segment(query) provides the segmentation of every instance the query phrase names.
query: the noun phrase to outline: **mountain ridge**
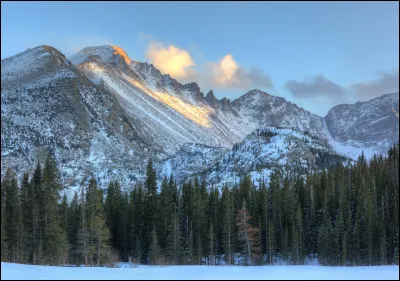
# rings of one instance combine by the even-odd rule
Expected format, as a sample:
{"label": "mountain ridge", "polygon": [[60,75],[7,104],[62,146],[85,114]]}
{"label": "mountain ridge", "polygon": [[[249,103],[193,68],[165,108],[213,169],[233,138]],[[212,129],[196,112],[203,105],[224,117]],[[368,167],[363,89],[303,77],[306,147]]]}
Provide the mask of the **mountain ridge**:
{"label": "mountain ridge", "polygon": [[[163,74],[150,63],[132,61],[122,48],[108,45],[84,48],[68,60],[62,53],[50,46],[42,45],[2,60],[1,105],[2,125],[2,163],[15,169],[26,169],[41,150],[55,153],[66,178],[76,177],[76,182],[94,174],[102,183],[114,177],[131,182],[140,180],[143,176],[145,159],[152,158],[159,163],[171,158],[183,148],[197,144],[212,147],[208,151],[218,151],[218,147],[231,149],[261,127],[279,127],[298,130],[317,136],[328,143],[339,154],[355,157],[364,149],[369,155],[377,151],[384,151],[391,142],[398,140],[398,131],[391,127],[398,127],[398,118],[388,104],[392,99],[396,100],[396,93],[386,94],[366,102],[361,102],[346,106],[355,109],[349,113],[353,121],[346,121],[341,114],[341,105],[333,107],[325,117],[318,116],[280,97],[255,89],[249,91],[231,102],[228,98],[217,99],[211,89],[205,96],[196,82],[182,84],[167,74]],[[67,156],[67,144],[75,139],[81,140],[75,151],[76,162]],[[368,129],[377,141],[366,142],[360,134]],[[77,125],[87,129],[78,130],[82,136],[72,134]],[[353,133],[353,140],[342,136],[349,133]],[[341,122],[347,122],[350,126],[345,130]],[[207,163],[212,166],[214,156],[210,154],[211,159]],[[368,114],[368,108],[372,108],[372,113]],[[27,111],[32,118],[26,118]],[[361,126],[361,132],[354,129]],[[54,125],[52,120],[60,120]],[[30,108],[33,103],[37,108]]]}

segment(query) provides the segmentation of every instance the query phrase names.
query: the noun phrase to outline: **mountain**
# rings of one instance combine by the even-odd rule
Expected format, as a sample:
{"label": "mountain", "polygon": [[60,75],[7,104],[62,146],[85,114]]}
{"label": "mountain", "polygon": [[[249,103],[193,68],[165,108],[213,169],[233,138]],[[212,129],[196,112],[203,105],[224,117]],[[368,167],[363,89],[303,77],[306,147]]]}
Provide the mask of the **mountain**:
{"label": "mountain", "polygon": [[396,114],[396,108],[398,115],[399,101],[399,93],[393,93],[378,97],[366,102],[358,102],[352,105],[346,104],[338,105],[330,109],[325,119],[326,125],[330,133],[334,140],[343,144],[347,144],[364,148],[373,147],[377,152],[385,153],[390,146],[399,140],[399,118]]}
{"label": "mountain", "polygon": [[183,148],[175,155],[167,160],[158,168],[159,180],[173,171],[176,179],[182,181],[198,176],[200,180],[204,180],[210,185],[221,187],[225,184],[231,184],[238,183],[242,175],[249,173],[256,182],[264,178],[267,180],[272,171],[278,169],[288,175],[303,174],[307,171],[320,170],[341,163],[346,164],[351,159],[337,154],[327,141],[316,137],[310,134],[295,130],[284,128],[268,127],[264,126],[259,128],[246,137],[242,142],[235,144],[233,148],[229,150],[222,148],[212,148],[200,145],[193,145]]}
{"label": "mountain", "polygon": [[182,146],[172,157],[168,158],[163,161],[156,164],[156,170],[160,183],[164,177],[169,177],[172,172],[176,182],[181,182],[191,177],[196,174],[199,174],[208,169],[210,169],[230,151],[230,149],[222,147],[214,147],[201,144],[187,143]]}
{"label": "mountain", "polygon": [[232,107],[242,116],[246,118],[247,123],[252,125],[249,133],[261,126],[276,126],[288,128],[294,128],[301,131],[308,132],[315,135],[319,135],[324,132],[324,137],[327,137],[324,131],[323,120],[324,119],[303,109],[294,104],[287,101],[281,97],[273,96],[259,90],[252,90],[232,102]]}
{"label": "mountain", "polygon": [[[318,136],[319,141],[310,142],[326,151],[356,157],[363,151],[369,156],[376,151],[381,152],[398,139],[398,119],[393,104],[398,107],[398,94],[384,95],[368,102],[336,106],[324,117],[317,116],[283,99],[258,90],[252,90],[232,102],[228,99],[217,99],[212,90],[204,94],[196,83],[182,84],[167,74],[163,74],[151,64],[131,60],[126,52],[118,46],[86,47],[68,60],[61,52],[49,46],[40,46],[1,61],[1,151],[2,177],[7,167],[11,167],[20,174],[31,169],[38,158],[41,162],[48,151],[53,152],[61,168],[61,176],[68,185],[77,187],[90,176],[95,176],[104,187],[110,179],[120,180],[125,187],[143,179],[147,160],[152,157],[161,176],[173,172],[180,181],[195,174],[201,175],[217,184],[227,181],[216,179],[215,171],[219,171],[219,177],[236,179],[242,174],[284,165],[273,157],[275,151],[280,159],[294,160],[296,154],[307,163],[307,167],[315,167],[313,152],[304,155],[291,146],[287,146],[287,140],[298,134],[309,136]],[[276,132],[283,140],[278,140],[282,145],[263,143],[259,127],[280,130],[291,130]],[[303,135],[296,140],[297,146],[310,152],[311,148]]]}
{"label": "mountain", "polygon": [[358,102],[354,104],[344,104],[338,105],[332,108],[324,118],[311,113],[280,97],[273,96],[258,90],[253,90],[232,102],[232,108],[242,116],[253,130],[261,126],[275,126],[295,129],[306,132],[328,141],[338,153],[349,157],[356,158],[363,152],[367,157],[371,157],[375,153],[386,153],[389,147],[399,140],[399,119],[398,115],[399,101],[399,93],[387,94],[365,102]]}
{"label": "mountain", "polygon": [[20,174],[31,169],[35,165],[36,159],[43,161],[48,151],[53,152],[60,166],[62,172],[61,176],[68,185],[78,186],[80,181],[90,175],[101,176],[105,179],[111,178],[118,174],[121,180],[136,179],[143,167],[141,159],[146,158],[155,153],[151,147],[139,137],[138,131],[120,106],[116,99],[101,87],[93,84],[78,70],[57,50],[48,46],[40,46],[29,50],[18,55],[1,61],[1,171],[3,175],[7,167],[11,167]]}
{"label": "mountain", "polygon": [[211,91],[205,97],[196,83],[181,84],[168,75],[164,75],[152,65],[145,63],[131,61],[120,48],[113,46],[101,46],[99,47],[89,47],[82,50],[71,59],[78,69],[88,77],[92,82],[103,85],[118,101],[126,113],[133,117],[136,125],[144,139],[159,151],[161,156],[169,156],[176,152],[184,143],[200,143],[213,146],[221,146],[230,147],[245,136],[243,129],[245,125],[240,117],[233,109],[216,99]]}

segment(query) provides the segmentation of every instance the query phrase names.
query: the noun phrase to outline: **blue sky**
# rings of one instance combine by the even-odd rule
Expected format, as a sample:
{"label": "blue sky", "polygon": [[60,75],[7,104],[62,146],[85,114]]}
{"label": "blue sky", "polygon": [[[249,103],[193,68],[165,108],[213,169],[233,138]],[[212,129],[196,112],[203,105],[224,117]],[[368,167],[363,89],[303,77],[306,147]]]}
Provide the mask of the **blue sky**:
{"label": "blue sky", "polygon": [[115,2],[13,2],[1,1],[1,59],[11,56],[35,46],[44,44],[54,46],[69,57],[83,47],[107,44],[118,45],[126,51],[132,60],[151,62],[163,72],[171,72],[179,81],[186,82],[197,81],[205,94],[211,88],[220,99],[225,96],[234,99],[252,89],[257,88],[274,95],[281,96],[323,117],[333,105],[365,100],[399,90],[399,2],[389,2]]}

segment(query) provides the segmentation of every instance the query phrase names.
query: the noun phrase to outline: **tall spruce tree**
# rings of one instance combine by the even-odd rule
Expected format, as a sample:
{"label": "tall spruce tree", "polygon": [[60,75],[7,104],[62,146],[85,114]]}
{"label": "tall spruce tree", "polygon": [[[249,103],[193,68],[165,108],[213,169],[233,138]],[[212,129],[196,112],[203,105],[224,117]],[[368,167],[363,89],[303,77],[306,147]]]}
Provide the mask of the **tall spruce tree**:
{"label": "tall spruce tree", "polygon": [[68,231],[68,241],[70,245],[69,256],[69,261],[73,264],[80,264],[82,261],[79,254],[78,235],[80,230],[81,222],[80,215],[81,217],[81,212],[78,193],[75,191],[73,198],[71,202],[68,207],[68,219],[67,223]]}
{"label": "tall spruce tree", "polygon": [[22,230],[22,223],[20,199],[20,194],[18,186],[17,179],[15,173],[10,170],[12,169],[7,169],[2,185],[2,188],[4,185],[5,195],[5,229],[7,240],[8,257],[7,260],[16,263],[20,262],[22,252],[21,249],[23,245],[22,240],[23,235]]}
{"label": "tall spruce tree", "polygon": [[110,232],[106,224],[106,222],[103,207],[103,198],[101,190],[97,187],[97,181],[92,177],[89,182],[88,188],[86,194],[86,211],[87,221],[88,243],[88,255],[91,266],[96,265],[98,266],[106,262],[107,258],[110,254],[111,249],[109,245],[110,241]]}
{"label": "tall spruce tree", "polygon": [[157,232],[158,230],[156,225],[158,212],[158,197],[157,190],[156,173],[153,164],[152,159],[150,159],[147,166],[146,171],[146,179],[145,183],[146,195],[144,203],[145,205],[145,211],[143,223],[144,226],[142,240],[144,259],[146,263],[150,262],[150,250],[152,240],[151,239],[153,228]]}
{"label": "tall spruce tree", "polygon": [[232,196],[230,191],[227,185],[223,187],[221,200],[222,204],[222,209],[223,235],[223,239],[224,251],[227,264],[229,265],[233,263],[233,257],[235,241],[234,228],[234,208],[232,200]]}
{"label": "tall spruce tree", "polygon": [[43,173],[40,196],[41,199],[40,204],[40,213],[41,217],[40,224],[43,241],[42,240],[44,260],[46,264],[51,264],[59,263],[66,258],[66,251],[68,251],[68,245],[66,229],[62,229],[61,224],[59,206],[58,202],[60,199],[60,192],[63,188],[61,183],[59,171],[57,167],[55,159],[49,153],[46,159],[43,169]]}
{"label": "tall spruce tree", "polygon": [[5,204],[6,200],[5,183],[3,179],[1,182],[1,261],[7,261],[8,251],[6,233],[5,224],[6,226],[5,220],[6,216],[5,215]]}
{"label": "tall spruce tree", "polygon": [[259,237],[258,239],[259,230],[251,226],[249,221],[252,219],[247,210],[246,206],[246,202],[247,201],[243,200],[242,207],[243,208],[239,209],[236,217],[236,224],[238,227],[238,239],[242,247],[241,251],[241,255],[245,258],[245,265],[252,265],[254,262],[254,253],[258,254],[260,252]]}

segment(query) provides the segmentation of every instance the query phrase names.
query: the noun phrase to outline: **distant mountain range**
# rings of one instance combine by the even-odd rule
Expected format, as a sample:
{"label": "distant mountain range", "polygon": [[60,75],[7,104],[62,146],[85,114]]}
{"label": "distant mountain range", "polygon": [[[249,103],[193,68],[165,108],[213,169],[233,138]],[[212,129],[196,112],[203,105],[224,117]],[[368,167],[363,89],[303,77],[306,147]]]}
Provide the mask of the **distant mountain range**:
{"label": "distant mountain range", "polygon": [[323,164],[346,161],[346,157],[355,158],[363,151],[368,157],[375,152],[384,153],[390,145],[399,141],[398,93],[386,94],[369,101],[334,106],[324,118],[313,114],[282,98],[257,90],[252,90],[235,100],[217,99],[211,90],[205,95],[196,83],[181,84],[167,74],[163,74],[151,64],[132,61],[123,49],[115,46],[101,46],[84,48],[68,60],[62,53],[50,46],[39,46],[1,61],[1,176],[7,167],[13,168],[19,175],[31,169],[38,158],[41,162],[49,150],[54,154],[60,166],[64,182],[71,187],[78,187],[81,181],[93,175],[104,185],[111,179],[120,180],[124,186],[143,180],[147,159],[154,159],[160,177],[174,173],[179,181],[198,175],[217,185],[235,182],[243,173],[251,173],[254,178],[267,177],[272,169],[288,167],[288,163],[295,162],[306,169],[323,168]]}

